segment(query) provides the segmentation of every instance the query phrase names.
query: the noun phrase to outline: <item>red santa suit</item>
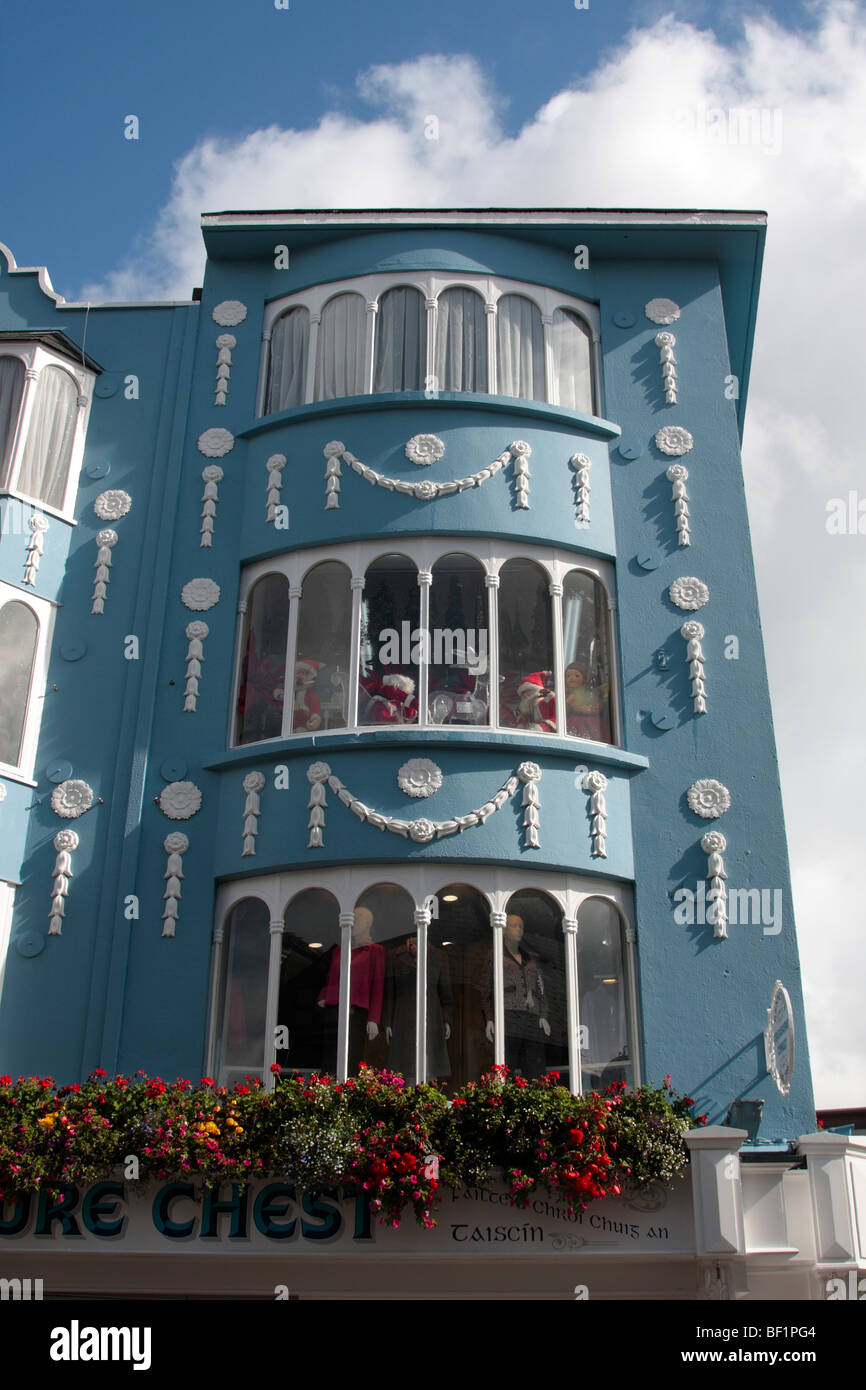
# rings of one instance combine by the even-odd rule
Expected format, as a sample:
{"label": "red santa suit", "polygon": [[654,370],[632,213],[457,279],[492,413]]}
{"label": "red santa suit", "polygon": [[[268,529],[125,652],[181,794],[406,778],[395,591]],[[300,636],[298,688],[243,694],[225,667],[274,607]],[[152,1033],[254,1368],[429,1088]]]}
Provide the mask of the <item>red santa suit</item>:
{"label": "red santa suit", "polygon": [[555,694],[548,684],[552,679],[552,672],[534,672],[523,679],[518,686],[520,701],[517,719],[518,727],[547,732],[556,732],[556,707]]}
{"label": "red santa suit", "polygon": [[417,718],[418,706],[415,696],[415,684],[412,678],[398,673],[387,673],[380,677],[374,674],[361,677],[361,685],[372,697],[365,717],[368,722],[380,724],[398,724],[414,722]]}

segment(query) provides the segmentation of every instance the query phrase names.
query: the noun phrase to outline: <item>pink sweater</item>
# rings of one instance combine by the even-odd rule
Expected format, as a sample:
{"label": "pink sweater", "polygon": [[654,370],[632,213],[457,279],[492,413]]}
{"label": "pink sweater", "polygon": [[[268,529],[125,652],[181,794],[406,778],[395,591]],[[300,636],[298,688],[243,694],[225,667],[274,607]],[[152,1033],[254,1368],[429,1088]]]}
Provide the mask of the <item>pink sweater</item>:
{"label": "pink sweater", "polygon": [[[352,949],[350,984],[350,1004],[366,1008],[369,1022],[381,1023],[385,970],[385,948],[376,943]],[[338,945],[332,954],[327,982],[319,997],[320,1002],[334,1006],[339,1003],[339,988],[341,949]]]}

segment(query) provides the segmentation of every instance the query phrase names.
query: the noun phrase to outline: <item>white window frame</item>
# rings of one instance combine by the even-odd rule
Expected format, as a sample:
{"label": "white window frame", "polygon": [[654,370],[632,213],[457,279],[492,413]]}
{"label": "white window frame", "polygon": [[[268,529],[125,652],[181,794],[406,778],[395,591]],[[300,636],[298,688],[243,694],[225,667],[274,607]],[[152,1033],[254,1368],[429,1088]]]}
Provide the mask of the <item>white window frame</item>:
{"label": "white window frame", "polygon": [[282,942],[285,914],[292,900],[307,889],[318,888],[331,893],[338,903],[342,943],[338,1039],[338,1080],[346,1080],[348,1064],[348,1008],[351,980],[351,926],[355,905],[368,888],[385,883],[403,888],[416,905],[414,922],[418,933],[418,967],[416,1005],[416,1075],[419,1082],[426,1078],[426,952],[430,897],[457,882],[476,889],[490,906],[494,969],[494,1065],[505,1063],[502,933],[508,901],[516,891],[534,889],[544,893],[561,909],[565,952],[569,1078],[574,1094],[582,1093],[577,955],[578,915],[583,902],[595,897],[612,903],[623,925],[625,942],[623,954],[630,1055],[635,1089],[642,1083],[637,980],[636,930],[632,892],[628,885],[576,875],[451,862],[431,862],[407,865],[367,863],[329,869],[302,870],[251,877],[221,885],[217,892],[211,966],[211,983],[206,1062],[207,1074],[215,1076],[221,1060],[216,1056],[216,1030],[222,1002],[219,995],[225,929],[232,908],[247,898],[260,899],[269,913],[270,944],[263,1078],[268,1089],[275,1083],[270,1068],[276,1061],[276,1034]]}
{"label": "white window frame", "polygon": [[31,610],[37,621],[37,639],[25,714],[19,765],[10,764],[0,760],[0,777],[35,786],[33,774],[47,682],[56,605],[42,598],[0,580],[0,611],[8,602],[18,602]]}
{"label": "white window frame", "polygon": [[[426,302],[427,326],[425,382],[429,383],[434,375],[438,295],[450,288],[466,288],[480,293],[486,308],[488,381],[486,392],[473,394],[497,395],[497,309],[500,298],[516,293],[532,301],[540,311],[544,334],[545,403],[558,405],[550,329],[556,309],[570,309],[584,322],[590,334],[591,414],[601,416],[600,315],[596,304],[544,286],[490,275],[411,271],[403,273],[380,273],[312,286],[266,304],[264,315],[256,414],[260,418],[264,415],[270,359],[270,344],[275,320],[293,307],[306,306],[310,316],[303,404],[314,403],[318,332],[322,311],[329,300],[344,293],[360,294],[366,302],[367,326],[365,341],[364,394],[372,394],[375,359],[375,326],[381,297],[387,290],[403,286],[418,289]],[[447,392],[449,398],[463,393]]]}
{"label": "white window frame", "polygon": [[[11,496],[29,504],[35,510],[74,523],[73,511],[84,453],[85,441],[94,391],[95,373],[81,365],[75,366],[64,356],[36,340],[22,342],[0,341],[0,355],[18,357],[25,366],[25,378],[6,482],[0,482],[0,496]],[[48,366],[58,367],[71,377],[77,388],[77,416],[62,505],[57,507],[18,489],[20,467],[37,397],[38,380],[42,370]]]}
{"label": "white window frame", "polygon": [[[565,576],[574,569],[584,572],[600,583],[607,599],[608,645],[610,666],[612,742],[599,747],[622,747],[622,725],[619,694],[614,565],[598,557],[497,538],[438,535],[420,538],[381,537],[374,540],[307,549],[260,561],[242,571],[239,593],[234,668],[226,747],[259,747],[264,744],[310,738],[307,732],[292,733],[294,670],[303,580],[314,566],[325,561],[340,561],[349,569],[353,604],[349,665],[349,719],[343,728],[325,731],[337,735],[375,732],[384,738],[405,735],[406,729],[431,728],[447,732],[452,726],[431,723],[427,716],[427,669],[422,665],[418,691],[419,717],[412,725],[377,726],[358,723],[358,677],[363,580],[371,562],[389,553],[405,556],[418,567],[420,596],[419,628],[429,627],[429,578],[437,561],[451,554],[463,554],[483,565],[489,597],[488,619],[489,723],[473,727],[475,732],[506,732],[538,743],[540,734],[499,724],[498,688],[499,656],[498,591],[500,571],[508,560],[522,558],[533,560],[547,573],[551,598],[557,726],[555,737],[578,738],[566,732],[562,613],[562,595]],[[235,741],[237,705],[245,647],[247,602],[255,582],[269,574],[280,574],[288,580],[289,597],[283,726],[281,733],[271,739],[242,744]]]}

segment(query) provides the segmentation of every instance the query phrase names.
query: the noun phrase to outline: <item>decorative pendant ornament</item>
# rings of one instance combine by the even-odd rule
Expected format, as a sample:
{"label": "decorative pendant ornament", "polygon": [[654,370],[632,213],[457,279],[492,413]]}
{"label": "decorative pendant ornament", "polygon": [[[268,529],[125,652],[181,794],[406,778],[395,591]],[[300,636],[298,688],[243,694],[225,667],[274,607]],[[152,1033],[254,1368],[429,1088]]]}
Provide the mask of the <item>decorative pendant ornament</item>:
{"label": "decorative pendant ornament", "polygon": [[216,346],[218,350],[216,377],[215,398],[214,405],[219,406],[225,406],[232,362],[231,352],[236,346],[237,339],[231,333],[219,334],[216,340]]}
{"label": "decorative pendant ornament", "polygon": [[670,456],[680,456],[692,450],[694,446],[693,436],[688,430],[680,426],[667,425],[657,431],[654,438],[656,446],[660,452]]}
{"label": "decorative pendant ornament", "polygon": [[259,771],[252,771],[243,778],[243,788],[246,794],[246,798],[243,816],[243,836],[242,857],[255,856],[255,838],[258,832],[258,820],[260,813],[260,801],[259,794],[262,790],[266,780],[264,774]]}
{"label": "decorative pendant ornament", "polygon": [[226,300],[216,305],[212,311],[212,317],[214,322],[221,326],[228,327],[236,326],[245,320],[248,312],[245,304],[238,300]]}
{"label": "decorative pendant ornament", "polygon": [[727,847],[727,841],[720,832],[713,831],[705,833],[701,840],[701,847],[708,856],[707,874],[708,886],[706,898],[708,904],[707,919],[714,927],[714,938],[719,939],[727,939],[727,896],[725,882],[727,876],[722,856]]}
{"label": "decorative pendant ornament", "polygon": [[110,581],[110,570],[112,566],[111,551],[118,541],[118,535],[114,530],[107,528],[98,532],[95,541],[97,548],[97,558],[95,562],[96,575],[95,577],[91,611],[92,614],[104,614],[104,603],[107,593],[107,587]]}
{"label": "decorative pendant ornament", "polygon": [[100,494],[95,500],[93,506],[94,512],[99,519],[107,521],[116,521],[128,514],[131,508],[132,500],[128,493],[119,489],[110,489]]}
{"label": "decorative pendant ornament", "polygon": [[69,890],[69,880],[72,875],[71,854],[79,846],[79,835],[71,829],[63,829],[54,836],[53,844],[57,852],[52,874],[52,886],[51,909],[49,916],[49,935],[62,935],[62,923],[65,913],[65,903]]}
{"label": "decorative pendant ornament", "polygon": [[429,466],[439,461],[443,457],[445,450],[445,444],[439,437],[433,434],[420,434],[412,437],[405,446],[405,457],[417,465],[422,466]]}
{"label": "decorative pendant ornament", "polygon": [[575,474],[573,482],[575,495],[575,520],[578,525],[585,526],[590,523],[590,484],[589,477],[591,466],[591,461],[588,456],[582,453],[572,454],[569,463]]}
{"label": "decorative pendant ornament", "polygon": [[183,588],[181,592],[181,600],[186,607],[193,611],[206,611],[214,607],[219,602],[221,590],[219,586],[210,578],[203,577],[190,580]]}
{"label": "decorative pendant ornament", "polygon": [[608,784],[607,778],[600,771],[591,771],[583,777],[584,790],[590,794],[589,812],[590,820],[591,852],[592,857],[607,857],[606,848],[606,825],[607,813],[604,793]]}
{"label": "decorative pendant ornament", "polygon": [[529,481],[530,475],[528,461],[531,451],[530,445],[524,441],[516,441],[509,446],[514,462],[516,502],[517,509],[529,509]]}
{"label": "decorative pendant ornament", "polygon": [[168,859],[164,876],[165,886],[162,936],[174,938],[178,916],[178,904],[181,897],[181,883],[184,877],[182,859],[189,847],[188,837],[181,832],[172,832],[164,838],[164,849],[168,855]]}
{"label": "decorative pendant ornament", "polygon": [[324,784],[331,774],[330,766],[323,762],[315,762],[308,767],[306,775],[311,785],[311,792],[308,807],[310,814],[308,825],[310,833],[307,848],[323,847],[323,831],[325,823],[326,794]]}
{"label": "decorative pendant ornament", "polygon": [[441,770],[433,761],[423,758],[416,758],[408,761],[399,768],[397,775],[397,781],[400,788],[406,795],[415,798],[426,798],[435,793],[442,786],[443,776]]}
{"label": "decorative pendant ornament", "polygon": [[186,625],[185,634],[189,642],[186,658],[186,677],[183,712],[196,712],[199,683],[201,675],[201,664],[204,660],[202,643],[209,634],[209,629],[206,623],[200,620],[195,620]]}
{"label": "decorative pendant ornament", "polygon": [[198,437],[197,446],[200,452],[207,457],[216,458],[223,457],[233,448],[235,440],[233,434],[226,429],[219,427],[214,427],[205,431]]}
{"label": "decorative pendant ornament", "polygon": [[267,505],[266,518],[267,522],[274,522],[277,514],[277,508],[280,503],[282,480],[282,470],[286,464],[286,456],[282,454],[274,454],[268,458],[266,463],[267,477]]}
{"label": "decorative pendant ornament", "polygon": [[689,620],[680,627],[680,635],[686,640],[687,646],[685,659],[689,666],[694,714],[702,714],[707,712],[704,662],[701,641],[705,634],[704,626],[696,620]]}
{"label": "decorative pendant ornament", "polygon": [[523,441],[516,441],[486,467],[461,479],[437,483],[428,479],[414,483],[384,475],[362,463],[337,439],[325,445],[323,452],[326,460],[325,483],[325,510],[338,509],[342,475],[341,460],[356,473],[372,485],[424,501],[463,492],[469,488],[481,485],[513,461],[515,478],[515,509],[527,509],[529,505],[529,475],[528,459],[532,448]]}
{"label": "decorative pendant ornament", "polygon": [[49,527],[49,523],[46,517],[40,513],[33,513],[28,519],[28,526],[31,533],[27,543],[23,583],[34,587],[41,557],[44,552],[44,535]]}
{"label": "decorative pendant ornament", "polygon": [[224,476],[224,470],[218,465],[210,464],[203,469],[201,474],[204,485],[202,500],[200,538],[200,546],[210,548],[212,544],[212,536],[216,513],[216,507],[219,499],[218,490],[218,485]]}
{"label": "decorative pendant ornament", "polygon": [[538,785],[543,771],[537,763],[530,761],[524,761],[517,767],[517,775],[524,784],[522,803],[524,810],[523,826],[525,833],[525,848],[540,848],[539,831],[539,818],[540,802],[538,792]]}
{"label": "decorative pendant ornament", "polygon": [[655,337],[655,344],[660,348],[660,360],[666,404],[677,404],[677,385],[676,360],[673,349],[676,343],[675,335],[666,331],[661,331]]}
{"label": "decorative pendant ornament", "polygon": [[690,546],[690,517],[686,487],[688,472],[687,468],[681,464],[671,464],[666,471],[666,477],[672,484],[672,496],[679,547]]}
{"label": "decorative pendant ornament", "polygon": [[699,609],[709,601],[709,590],[706,584],[694,576],[682,576],[673,581],[668,590],[671,602],[680,609],[692,611]]}
{"label": "decorative pendant ornament", "polygon": [[192,818],[200,809],[202,802],[202,793],[196,785],[189,781],[176,781],[164,786],[159,798],[159,805],[162,812],[167,818],[174,820],[186,820]]}
{"label": "decorative pendant ornament", "polygon": [[653,323],[666,325],[675,322],[680,316],[680,307],[672,299],[660,297],[649,300],[645,307],[645,316]]}
{"label": "decorative pendant ornament", "polygon": [[57,816],[66,819],[74,819],[80,817],[92,807],[94,799],[92,788],[84,781],[79,779],[65,780],[56,786],[51,796],[51,808]]}
{"label": "decorative pendant ornament", "polygon": [[720,817],[731,807],[731,795],[727,788],[716,779],[699,779],[689,788],[687,794],[688,805],[694,814],[706,819],[714,819]]}

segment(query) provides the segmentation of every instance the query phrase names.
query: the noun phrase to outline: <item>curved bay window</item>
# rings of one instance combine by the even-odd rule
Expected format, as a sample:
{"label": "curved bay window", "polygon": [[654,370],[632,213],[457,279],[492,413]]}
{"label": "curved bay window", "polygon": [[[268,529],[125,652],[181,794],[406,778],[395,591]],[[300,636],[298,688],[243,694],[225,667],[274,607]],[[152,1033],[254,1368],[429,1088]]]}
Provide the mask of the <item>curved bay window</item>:
{"label": "curved bay window", "polygon": [[429,1079],[451,1093],[501,1062],[528,1079],[557,1071],[574,1090],[600,1088],[615,1080],[637,1085],[634,1057],[633,950],[622,925],[627,904],[589,894],[576,878],[552,873],[544,890],[522,884],[519,870],[474,869],[474,882],[446,882],[441,866],[431,864],[395,869],[357,892],[357,871],[334,869],[321,875],[281,874],[221,889],[221,929],[215,935],[213,1016],[210,1063],[224,1085],[247,1074],[268,1077],[274,1060],[288,1072],[355,1075],[363,1063],[397,1072],[410,1084]]}
{"label": "curved bay window", "polygon": [[311,287],[266,306],[258,411],[263,416],[306,403],[363,394],[401,392],[494,394],[554,404],[587,414],[599,413],[593,379],[597,375],[598,311],[595,305],[548,288],[480,274],[453,277],[421,272],[408,277],[397,273],[362,276],[347,282],[336,294],[334,283]]}
{"label": "curved bay window", "polygon": [[[309,551],[262,563],[250,571],[241,595],[247,609],[240,636],[234,741],[238,745],[297,734],[375,727],[495,727],[537,735],[557,734],[608,743],[616,739],[611,661],[610,602],[604,580],[612,577],[606,562],[586,561],[580,570],[562,554],[500,541],[475,541],[475,554],[448,550],[446,540],[412,542],[415,557],[402,553],[375,554],[375,541],[352,547],[353,567],[335,558],[317,560]],[[535,549],[539,559],[521,553],[504,559],[501,551]],[[292,702],[287,702],[286,670],[293,672]]]}
{"label": "curved bay window", "polygon": [[[84,356],[75,367],[62,365],[55,359],[66,361],[66,350],[53,343],[49,349],[34,337],[14,352],[0,353],[0,490],[22,495],[33,502],[63,513],[71,497],[75,460],[83,451],[84,427],[97,364]],[[68,343],[70,353],[75,349]]]}

